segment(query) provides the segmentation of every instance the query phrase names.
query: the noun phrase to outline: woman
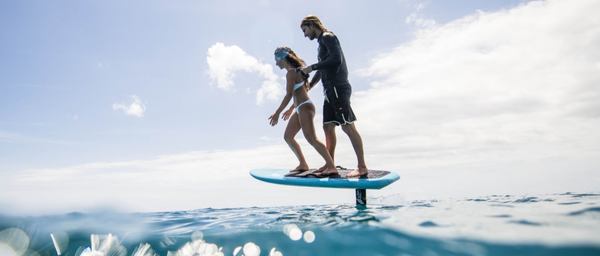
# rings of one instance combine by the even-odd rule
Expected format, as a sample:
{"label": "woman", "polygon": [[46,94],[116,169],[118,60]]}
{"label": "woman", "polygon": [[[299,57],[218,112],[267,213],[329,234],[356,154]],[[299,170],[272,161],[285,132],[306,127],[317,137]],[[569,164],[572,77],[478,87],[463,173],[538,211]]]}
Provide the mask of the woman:
{"label": "woman", "polygon": [[[297,56],[295,52],[288,47],[280,47],[275,50],[275,54],[276,65],[281,69],[287,69],[286,80],[286,94],[277,110],[268,118],[272,127],[278,123],[279,116],[292,98],[294,101],[295,111],[290,118],[284,134],[284,139],[291,149],[299,161],[299,165],[285,176],[305,176],[309,168],[299,145],[294,138],[301,128],[305,138],[317,151],[321,155],[325,161],[325,165],[320,169],[321,173],[337,173],[334,162],[327,150],[325,145],[317,139],[313,121],[315,114],[315,107],[308,95],[306,87],[308,76],[299,71],[305,64],[303,60]],[[283,115],[286,117],[291,113],[292,108]],[[312,174],[318,177],[322,175],[319,174]]]}

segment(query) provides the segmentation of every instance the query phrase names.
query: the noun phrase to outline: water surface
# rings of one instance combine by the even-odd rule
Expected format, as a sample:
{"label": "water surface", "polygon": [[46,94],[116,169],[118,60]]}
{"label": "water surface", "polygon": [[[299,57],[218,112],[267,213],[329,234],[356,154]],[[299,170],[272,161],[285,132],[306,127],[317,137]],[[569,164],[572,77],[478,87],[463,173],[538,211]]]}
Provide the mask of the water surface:
{"label": "water surface", "polygon": [[324,205],[291,207],[204,209],[185,211],[147,213],[120,213],[110,212],[74,213],[46,216],[0,216],[0,255],[7,255],[94,255],[305,255],[600,255],[600,193],[563,193],[550,195],[495,195],[473,198],[403,201],[394,196],[369,198],[370,206],[366,209],[357,209],[352,205]]}

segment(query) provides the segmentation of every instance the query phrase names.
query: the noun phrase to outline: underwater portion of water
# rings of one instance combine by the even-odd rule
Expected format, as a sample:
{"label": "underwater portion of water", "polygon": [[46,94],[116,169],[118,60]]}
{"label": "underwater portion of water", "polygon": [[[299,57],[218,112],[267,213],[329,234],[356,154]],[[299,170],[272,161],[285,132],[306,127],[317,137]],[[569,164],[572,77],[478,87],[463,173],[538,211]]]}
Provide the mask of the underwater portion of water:
{"label": "underwater portion of water", "polygon": [[371,205],[366,209],[357,209],[351,205],[330,205],[258,208],[202,209],[187,211],[144,213],[127,213],[101,212],[29,217],[25,216],[0,216],[0,255],[136,255],[331,255],[552,255],[600,255],[600,194],[563,193],[563,194],[531,196],[497,195],[474,198],[429,200],[400,202],[393,196],[369,199]]}

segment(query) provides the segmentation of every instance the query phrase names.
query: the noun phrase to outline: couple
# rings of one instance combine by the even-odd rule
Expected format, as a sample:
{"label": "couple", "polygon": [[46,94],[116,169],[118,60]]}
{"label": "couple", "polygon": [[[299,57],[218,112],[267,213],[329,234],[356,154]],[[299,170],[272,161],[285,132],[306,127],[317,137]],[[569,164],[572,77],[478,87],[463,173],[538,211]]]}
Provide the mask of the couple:
{"label": "couple", "polygon": [[[283,113],[282,119],[289,121],[284,134],[284,139],[300,162],[299,166],[289,172],[286,176],[304,176],[309,175],[321,178],[338,176],[338,172],[334,163],[334,157],[336,142],[335,128],[339,124],[350,139],[358,160],[358,168],[348,173],[347,178],[366,176],[368,172],[364,158],[362,139],[353,123],[356,118],[350,106],[351,85],[348,80],[348,73],[344,56],[337,37],[331,32],[327,30],[317,16],[307,16],[302,21],[300,26],[305,36],[312,40],[317,39],[319,45],[318,52],[318,63],[306,67],[304,62],[290,47],[280,47],[275,50],[275,56],[276,64],[279,68],[287,70],[286,81],[286,93],[282,102],[273,115],[268,118],[272,127],[278,123],[279,116],[293,97],[293,105]],[[308,95],[308,91],[321,80],[324,89],[325,97],[323,108],[323,127],[326,137],[326,146],[317,138],[313,121],[315,113],[315,107]],[[301,128],[305,138],[313,146],[326,162],[324,166],[313,172],[308,171],[309,167],[299,145],[294,138]],[[309,74],[313,71],[317,71],[309,82]]]}

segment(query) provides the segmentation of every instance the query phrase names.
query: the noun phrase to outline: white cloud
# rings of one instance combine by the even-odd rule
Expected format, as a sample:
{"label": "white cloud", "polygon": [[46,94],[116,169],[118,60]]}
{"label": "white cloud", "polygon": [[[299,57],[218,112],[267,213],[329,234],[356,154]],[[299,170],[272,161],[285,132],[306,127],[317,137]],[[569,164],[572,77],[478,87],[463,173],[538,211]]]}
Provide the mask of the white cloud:
{"label": "white cloud", "polygon": [[[99,207],[115,207],[129,211],[157,211],[181,209],[193,209],[209,207],[235,207],[263,205],[289,205],[314,203],[314,197],[325,203],[339,202],[340,194],[351,195],[348,191],[330,191],[328,196],[319,195],[323,190],[315,189],[308,191],[304,188],[270,185],[255,180],[248,174],[249,170],[257,168],[293,168],[297,163],[293,154],[283,142],[273,145],[247,149],[224,151],[200,151],[160,156],[154,158],[119,162],[101,162],[55,168],[42,168],[22,170],[15,172],[0,172],[0,187],[4,188],[0,196],[1,213],[31,213],[42,214],[52,212],[85,211]],[[324,162],[306,142],[300,141],[307,158],[313,168],[321,166]],[[302,194],[305,198],[289,197]],[[273,191],[281,192],[274,196]],[[353,200],[350,195],[347,200]]]}
{"label": "white cloud", "polygon": [[430,28],[436,25],[436,20],[432,19],[425,18],[423,14],[422,15],[422,10],[426,7],[427,3],[422,1],[418,1],[415,5],[415,10],[411,13],[405,18],[405,23],[414,25],[420,28]]}
{"label": "white cloud", "polygon": [[11,132],[0,130],[0,143],[16,143],[23,144],[21,143],[30,144],[52,144],[67,145],[72,144],[72,142],[61,140],[50,138],[45,138],[23,134]]}
{"label": "white cloud", "polygon": [[121,111],[127,115],[136,117],[140,118],[143,117],[146,110],[146,106],[145,105],[138,96],[132,94],[131,98],[132,102],[130,103],[114,103],[112,106],[113,110],[117,111]]}
{"label": "white cloud", "polygon": [[419,31],[415,39],[377,57],[361,74],[374,80],[369,91],[356,93],[353,102],[368,143],[378,145],[369,149],[374,153],[389,153],[408,158],[416,157],[442,163],[455,162],[492,161],[508,162],[540,157],[592,154],[599,158],[600,139],[600,76],[596,64],[600,59],[600,21],[596,14],[600,9],[600,1],[546,1],[527,3],[512,9],[489,13],[479,13],[445,24]]}
{"label": "white cloud", "polygon": [[235,45],[227,46],[222,43],[216,43],[208,49],[207,56],[207,61],[209,69],[208,72],[212,82],[219,88],[226,91],[234,91],[234,78],[238,72],[244,72],[255,73],[263,79],[261,86],[256,93],[256,101],[258,105],[262,104],[265,100],[277,100],[283,93],[281,84],[281,80],[273,71],[273,67],[269,64],[263,63],[256,58],[250,55],[238,46]]}

